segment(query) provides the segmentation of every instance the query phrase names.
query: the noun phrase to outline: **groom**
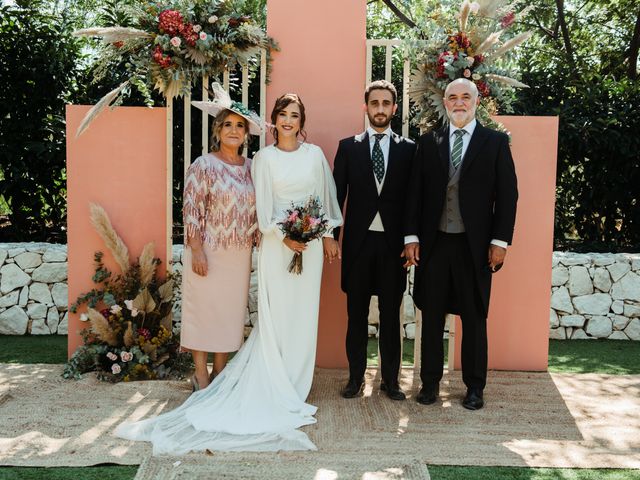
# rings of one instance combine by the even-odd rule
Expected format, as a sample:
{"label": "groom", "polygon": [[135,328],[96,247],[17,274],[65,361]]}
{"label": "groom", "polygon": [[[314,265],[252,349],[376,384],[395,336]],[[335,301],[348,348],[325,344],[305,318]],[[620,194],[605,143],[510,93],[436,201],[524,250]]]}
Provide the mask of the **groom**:
{"label": "groom", "polygon": [[[368,85],[364,95],[366,110],[370,125],[364,133],[340,141],[334,164],[334,176],[340,208],[347,202],[344,229],[341,281],[342,290],[347,294],[348,327],[346,341],[346,350],[349,363],[349,381],[340,394],[346,399],[361,395],[367,358],[369,304],[373,294],[378,296],[379,318],[379,344],[382,381],[379,388],[392,400],[405,400],[405,395],[398,385],[401,345],[399,311],[407,279],[402,257],[404,241],[402,221],[404,216],[406,193],[415,147],[415,143],[398,135],[390,129],[390,122],[397,109],[397,91],[390,82],[379,80]],[[335,229],[335,239],[339,239],[340,229]]]}
{"label": "groom", "polygon": [[487,337],[486,324],[492,275],[502,266],[513,235],[518,194],[516,174],[507,135],[484,127],[475,118],[476,108],[480,101],[476,84],[461,78],[450,83],[444,93],[444,105],[450,122],[439,130],[425,134],[420,139],[412,173],[407,207],[405,252],[408,265],[416,265],[413,299],[423,314],[421,374],[422,388],[417,397],[417,402],[428,405],[436,402],[443,373],[443,330],[446,313],[459,313],[462,321],[462,376],[468,391],[461,405],[470,410],[481,409],[484,404],[483,394],[487,372]]}

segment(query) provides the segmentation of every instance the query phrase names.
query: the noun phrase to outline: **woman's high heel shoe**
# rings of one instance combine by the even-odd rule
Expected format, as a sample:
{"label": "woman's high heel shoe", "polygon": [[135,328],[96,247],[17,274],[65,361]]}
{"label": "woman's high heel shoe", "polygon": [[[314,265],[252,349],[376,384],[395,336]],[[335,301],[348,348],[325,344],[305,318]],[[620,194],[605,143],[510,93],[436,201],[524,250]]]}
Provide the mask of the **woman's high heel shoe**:
{"label": "woman's high heel shoe", "polygon": [[193,393],[200,390],[200,386],[196,377],[194,375],[190,377],[190,382],[192,386],[192,393]]}

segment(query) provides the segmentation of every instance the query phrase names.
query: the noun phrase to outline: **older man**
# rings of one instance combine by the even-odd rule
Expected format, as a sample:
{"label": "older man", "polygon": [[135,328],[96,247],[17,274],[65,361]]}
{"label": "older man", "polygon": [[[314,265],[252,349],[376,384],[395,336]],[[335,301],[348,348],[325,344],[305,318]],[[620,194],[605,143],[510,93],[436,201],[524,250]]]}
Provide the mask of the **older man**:
{"label": "older man", "polygon": [[462,373],[467,392],[461,405],[473,411],[482,408],[487,369],[487,342],[486,321],[490,295],[491,277],[504,263],[508,244],[512,241],[518,195],[516,175],[507,135],[484,127],[474,118],[480,99],[475,84],[465,79],[456,79],[445,90],[444,101],[449,123],[439,130],[424,135],[420,138],[413,166],[405,224],[405,253],[408,265],[416,265],[413,299],[423,315],[421,376],[422,387],[417,397],[419,403],[428,405],[436,401],[443,372],[443,333],[446,313],[460,314],[462,322]]}

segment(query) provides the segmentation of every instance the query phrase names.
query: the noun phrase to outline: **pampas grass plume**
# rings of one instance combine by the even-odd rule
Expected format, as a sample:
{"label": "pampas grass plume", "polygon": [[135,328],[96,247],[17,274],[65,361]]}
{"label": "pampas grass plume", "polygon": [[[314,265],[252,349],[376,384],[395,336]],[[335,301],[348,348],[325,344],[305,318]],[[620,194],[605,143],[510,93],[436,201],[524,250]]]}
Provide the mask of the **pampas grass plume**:
{"label": "pampas grass plume", "polygon": [[91,325],[91,331],[103,341],[112,346],[118,346],[118,340],[116,335],[112,328],[110,327],[108,322],[100,312],[92,308],[88,308],[88,314]]}
{"label": "pampas grass plume", "polygon": [[139,259],[140,271],[140,275],[141,283],[143,287],[148,285],[151,281],[155,272],[156,265],[154,259],[154,242],[148,242],[144,247]]}
{"label": "pampas grass plume", "polygon": [[90,217],[93,227],[102,239],[107,247],[111,252],[116,262],[124,274],[130,266],[128,249],[113,227],[105,210],[98,204],[90,203]]}

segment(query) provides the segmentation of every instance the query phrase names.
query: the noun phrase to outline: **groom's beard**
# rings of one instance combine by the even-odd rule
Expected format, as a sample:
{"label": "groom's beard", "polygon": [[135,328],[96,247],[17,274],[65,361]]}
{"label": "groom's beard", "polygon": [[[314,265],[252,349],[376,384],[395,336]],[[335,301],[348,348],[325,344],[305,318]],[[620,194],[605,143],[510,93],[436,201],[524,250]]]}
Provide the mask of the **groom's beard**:
{"label": "groom's beard", "polygon": [[378,114],[373,117],[367,113],[370,125],[371,125],[377,128],[384,128],[386,129],[389,125],[391,121],[391,117],[383,114]]}

